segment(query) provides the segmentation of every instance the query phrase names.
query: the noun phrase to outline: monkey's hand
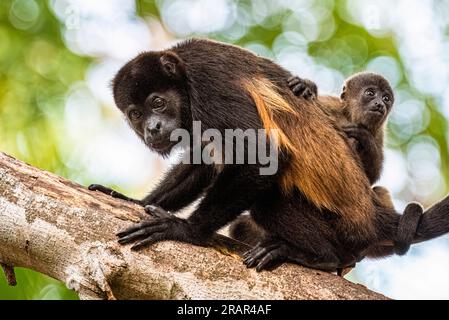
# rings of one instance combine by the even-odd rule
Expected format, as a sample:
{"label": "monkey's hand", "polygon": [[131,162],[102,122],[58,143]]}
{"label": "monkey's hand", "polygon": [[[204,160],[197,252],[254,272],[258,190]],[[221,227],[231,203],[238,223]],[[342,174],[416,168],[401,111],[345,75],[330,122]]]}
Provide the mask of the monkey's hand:
{"label": "monkey's hand", "polygon": [[312,100],[317,98],[318,94],[318,89],[316,84],[310,80],[297,77],[293,77],[288,79],[288,85],[295,95],[299,97],[302,97],[307,100]]}
{"label": "monkey's hand", "polygon": [[112,189],[97,184],[93,184],[88,187],[89,190],[94,191],[99,191],[110,196],[114,198],[120,199],[142,205],[142,202],[139,200],[133,199],[126,196]]}
{"label": "monkey's hand", "polygon": [[354,151],[359,152],[365,150],[363,149],[372,148],[374,143],[372,134],[366,129],[360,126],[356,125],[349,125],[342,128],[354,149]]}
{"label": "monkey's hand", "polygon": [[119,237],[118,242],[122,245],[140,240],[130,248],[132,250],[138,250],[144,247],[149,246],[157,242],[171,240],[189,243],[196,245],[202,246],[206,245],[206,240],[200,234],[193,225],[190,224],[187,220],[179,218],[158,207],[150,205],[145,207],[145,211],[153,216],[153,219],[145,220],[129,228],[118,233],[117,236]]}

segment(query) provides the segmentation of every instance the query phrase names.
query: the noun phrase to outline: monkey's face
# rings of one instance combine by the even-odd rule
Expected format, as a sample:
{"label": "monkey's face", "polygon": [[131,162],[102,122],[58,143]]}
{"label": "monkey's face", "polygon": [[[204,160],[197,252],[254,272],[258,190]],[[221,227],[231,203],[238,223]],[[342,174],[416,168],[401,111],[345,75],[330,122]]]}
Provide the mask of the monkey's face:
{"label": "monkey's face", "polygon": [[364,126],[370,130],[376,130],[384,124],[392,108],[394,96],[391,90],[387,87],[371,84],[359,87],[356,91],[352,90],[348,91],[350,96],[350,107],[351,117],[353,122]]}
{"label": "monkey's face", "polygon": [[184,70],[180,60],[173,54],[152,52],[140,55],[122,68],[113,80],[114,99],[118,107],[122,111],[131,127],[149,148],[164,156],[168,155],[177,141],[171,141],[170,137],[173,130],[180,128],[188,129],[190,111],[188,95],[185,86]]}
{"label": "monkey's face", "polygon": [[144,104],[131,104],[123,111],[127,118],[128,122],[134,130],[149,148],[164,155],[169,154],[176,141],[170,141],[170,137],[173,130],[180,128],[182,122],[181,115],[181,111],[183,100],[176,90],[166,90],[168,91],[151,92],[145,100]]}
{"label": "monkey's face", "polygon": [[385,122],[391,110],[394,103],[394,93],[388,81],[382,76],[374,73],[364,72],[355,75],[346,80],[341,97],[344,103],[346,111],[353,123],[364,126],[369,130],[373,132],[377,131]]}

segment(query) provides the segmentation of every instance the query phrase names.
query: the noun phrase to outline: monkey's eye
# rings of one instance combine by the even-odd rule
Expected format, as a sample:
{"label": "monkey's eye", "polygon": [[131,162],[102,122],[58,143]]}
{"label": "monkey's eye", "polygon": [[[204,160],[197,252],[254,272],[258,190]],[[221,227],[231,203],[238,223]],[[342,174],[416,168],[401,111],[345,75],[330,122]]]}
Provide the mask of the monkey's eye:
{"label": "monkey's eye", "polygon": [[370,96],[375,96],[375,91],[372,89],[368,89],[365,91],[365,95]]}
{"label": "monkey's eye", "polygon": [[133,121],[135,121],[141,118],[143,114],[138,110],[131,110],[128,114],[129,118]]}
{"label": "monkey's eye", "polygon": [[384,97],[383,95],[383,101],[386,102],[390,102],[391,100],[390,96],[389,95],[385,95]]}
{"label": "monkey's eye", "polygon": [[159,111],[163,111],[164,110],[166,105],[166,101],[163,99],[159,97],[157,97],[153,99],[153,110]]}

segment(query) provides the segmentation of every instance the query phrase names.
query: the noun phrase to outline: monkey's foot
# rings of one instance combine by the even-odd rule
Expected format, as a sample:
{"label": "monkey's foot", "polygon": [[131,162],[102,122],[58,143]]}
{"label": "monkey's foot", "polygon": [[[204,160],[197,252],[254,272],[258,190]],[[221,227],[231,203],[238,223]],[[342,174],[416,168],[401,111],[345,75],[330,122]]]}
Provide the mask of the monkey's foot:
{"label": "monkey's foot", "polygon": [[88,189],[92,191],[99,191],[110,196],[114,198],[120,199],[142,205],[141,201],[130,198],[112,189],[105,187],[101,185],[95,184],[93,184],[89,186]]}
{"label": "monkey's foot", "polygon": [[118,242],[123,245],[140,240],[130,248],[133,250],[138,250],[144,247],[149,246],[158,242],[171,240],[183,242],[201,246],[205,245],[205,241],[200,237],[194,235],[198,234],[195,229],[187,220],[176,217],[161,209],[156,213],[152,209],[156,206],[147,206],[145,210],[153,215],[153,219],[145,220],[133,226],[118,233],[117,236],[119,237]]}
{"label": "monkey's foot", "polygon": [[273,270],[285,262],[291,262],[310,268],[331,272],[335,272],[340,265],[339,260],[332,254],[324,258],[320,258],[315,255],[308,256],[297,248],[280,239],[270,239],[258,244],[244,255],[244,262],[248,268],[254,268],[255,266],[257,272],[265,270]]}
{"label": "monkey's foot", "polygon": [[284,242],[280,240],[271,239],[259,243],[251,250],[244,254],[244,261],[245,265],[249,268],[254,268],[255,266],[257,272],[264,270],[270,270],[274,269],[282,264],[288,260],[289,251],[287,246]]}
{"label": "monkey's foot", "polygon": [[353,265],[345,268],[338,268],[337,271],[337,275],[340,277],[344,277],[348,274],[354,269],[356,265],[354,263]]}

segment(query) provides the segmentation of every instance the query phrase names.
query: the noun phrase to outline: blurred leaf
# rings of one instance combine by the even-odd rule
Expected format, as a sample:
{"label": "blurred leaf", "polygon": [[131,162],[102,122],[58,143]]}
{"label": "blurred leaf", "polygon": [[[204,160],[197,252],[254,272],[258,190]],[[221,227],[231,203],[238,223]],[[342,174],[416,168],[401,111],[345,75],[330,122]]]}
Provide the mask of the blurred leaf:
{"label": "blurred leaf", "polygon": [[60,282],[37,272],[31,270],[20,268],[15,268],[15,270],[17,281],[17,286],[13,287],[8,286],[3,274],[0,275],[0,300],[20,299],[47,300],[55,299],[76,300],[78,299],[77,294],[73,291],[68,289]]}

